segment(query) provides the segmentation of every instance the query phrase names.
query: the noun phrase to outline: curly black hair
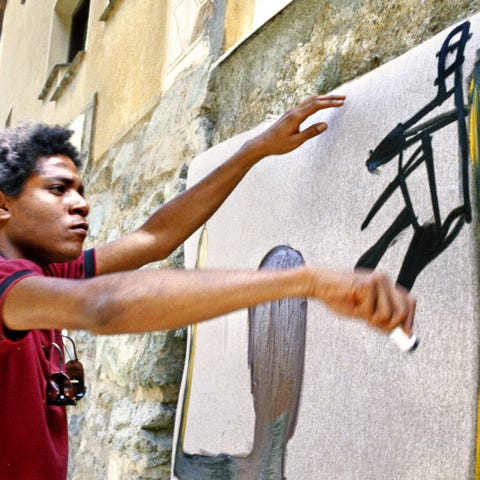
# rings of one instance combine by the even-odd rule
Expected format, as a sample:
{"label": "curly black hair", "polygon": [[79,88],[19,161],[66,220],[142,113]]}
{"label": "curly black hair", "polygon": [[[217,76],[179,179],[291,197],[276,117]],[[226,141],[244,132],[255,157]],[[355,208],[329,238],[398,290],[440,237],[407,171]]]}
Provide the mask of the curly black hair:
{"label": "curly black hair", "polygon": [[58,126],[50,126],[45,124],[23,123],[16,127],[7,129],[0,133],[0,191],[14,198],[21,194],[25,181],[36,171],[37,161],[40,157],[60,154],[68,156],[77,167],[81,166],[82,160],[78,150],[68,141],[74,131]]}

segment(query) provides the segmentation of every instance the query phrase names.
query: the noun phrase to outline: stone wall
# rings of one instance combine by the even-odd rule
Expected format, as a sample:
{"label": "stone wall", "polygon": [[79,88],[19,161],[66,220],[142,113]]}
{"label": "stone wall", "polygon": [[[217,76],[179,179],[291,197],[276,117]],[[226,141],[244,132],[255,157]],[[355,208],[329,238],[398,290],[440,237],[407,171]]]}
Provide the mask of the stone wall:
{"label": "stone wall", "polygon": [[[480,0],[405,0],[396,2],[376,0],[296,0],[220,62],[214,63],[220,56],[223,31],[224,1],[216,0],[214,11],[206,23],[204,34],[210,45],[210,55],[202,65],[178,78],[159,104],[116,145],[94,164],[87,165],[84,172],[91,204],[91,245],[114,239],[138,226],[160,205],[184,189],[187,166],[194,157],[214,144],[261,122],[268,115],[276,115],[311,94],[327,91],[397,56],[459,20],[480,10]],[[85,333],[73,333],[79,345],[79,353],[87,368],[89,392],[82,405],[70,411],[71,439],[71,479],[169,479],[173,421],[185,350],[185,331],[144,335],[101,337],[95,338]],[[183,267],[183,252],[181,248],[167,260],[158,266]]]}
{"label": "stone wall", "polygon": [[217,118],[214,137],[215,143],[260,123],[267,114],[278,115],[311,94],[324,93],[375,68],[407,51],[452,24],[478,11],[480,2],[465,0],[450,2],[442,0],[405,0],[397,1],[375,0],[346,0],[322,1],[296,0],[212,72],[212,81],[209,91],[215,100],[215,111]]}

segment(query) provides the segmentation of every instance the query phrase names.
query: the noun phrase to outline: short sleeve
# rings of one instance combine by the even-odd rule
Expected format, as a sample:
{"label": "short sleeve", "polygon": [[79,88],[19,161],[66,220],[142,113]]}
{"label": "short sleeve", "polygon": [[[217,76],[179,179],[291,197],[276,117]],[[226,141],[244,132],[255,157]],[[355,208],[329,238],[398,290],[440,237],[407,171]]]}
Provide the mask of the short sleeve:
{"label": "short sleeve", "polygon": [[16,332],[8,331],[5,326],[3,320],[3,304],[10,288],[23,278],[33,275],[49,276],[53,277],[75,279],[85,279],[93,277],[96,273],[95,250],[91,249],[85,251],[76,259],[70,262],[49,264],[44,270],[36,263],[24,259],[0,260],[0,342],[3,340],[17,340],[23,337],[26,332]]}
{"label": "short sleeve", "polygon": [[1,260],[0,263],[0,342],[5,338],[10,338],[6,334],[6,329],[3,322],[3,313],[2,315],[4,301],[10,289],[20,280],[28,276],[37,275],[43,276],[44,274],[40,266],[30,261],[22,259],[15,259],[11,260]]}

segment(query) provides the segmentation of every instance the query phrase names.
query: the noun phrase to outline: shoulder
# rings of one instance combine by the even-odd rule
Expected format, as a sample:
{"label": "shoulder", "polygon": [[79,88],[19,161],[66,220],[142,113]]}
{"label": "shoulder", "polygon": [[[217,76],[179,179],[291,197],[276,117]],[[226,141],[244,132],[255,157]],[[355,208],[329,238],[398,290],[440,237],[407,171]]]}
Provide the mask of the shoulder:
{"label": "shoulder", "polygon": [[[42,268],[37,264],[29,260],[21,259],[13,259],[7,260],[0,257],[0,344],[3,344],[2,340],[5,338],[13,340],[17,337],[7,335],[7,331],[3,323],[3,317],[1,312],[5,298],[10,289],[20,280],[28,276],[37,275],[44,275]],[[18,333],[18,339],[23,338],[25,332]]]}
{"label": "shoulder", "polygon": [[8,285],[13,284],[17,280],[27,275],[37,274],[38,275],[44,275],[41,267],[34,262],[24,259],[14,259],[8,260],[4,259],[0,259],[0,288],[4,291]]}

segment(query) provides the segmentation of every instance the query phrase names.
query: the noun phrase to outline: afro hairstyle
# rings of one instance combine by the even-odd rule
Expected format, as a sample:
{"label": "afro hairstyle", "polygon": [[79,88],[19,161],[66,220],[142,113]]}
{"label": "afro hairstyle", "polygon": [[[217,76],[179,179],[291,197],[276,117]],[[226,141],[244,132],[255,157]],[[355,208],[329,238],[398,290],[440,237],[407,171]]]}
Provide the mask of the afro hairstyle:
{"label": "afro hairstyle", "polygon": [[0,191],[9,196],[16,197],[21,194],[26,180],[36,171],[38,159],[45,156],[58,155],[64,155],[70,158],[78,168],[83,163],[78,151],[69,140],[74,131],[58,126],[50,126],[45,124],[23,123],[16,127],[7,129],[0,133]]}

